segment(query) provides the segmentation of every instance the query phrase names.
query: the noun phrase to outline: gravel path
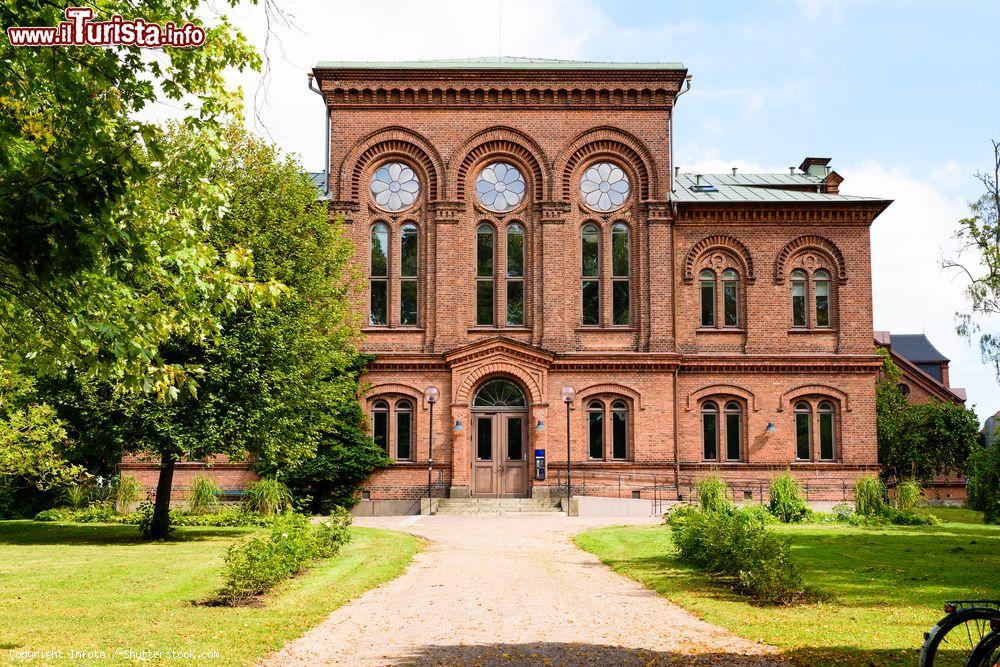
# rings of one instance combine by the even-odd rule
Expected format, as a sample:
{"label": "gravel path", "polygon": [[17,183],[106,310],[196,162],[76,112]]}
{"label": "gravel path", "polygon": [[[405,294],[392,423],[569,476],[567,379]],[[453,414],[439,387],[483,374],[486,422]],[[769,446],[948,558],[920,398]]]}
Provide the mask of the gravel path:
{"label": "gravel path", "polygon": [[301,665],[467,665],[481,667],[521,665],[781,665],[772,648],[752,642],[701,620],[634,582],[614,572],[571,543],[572,534],[594,526],[651,522],[644,519],[580,519],[558,515],[551,517],[449,516],[357,519],[356,524],[403,530],[430,540],[405,574],[336,610],[325,621],[263,662],[273,666]]}

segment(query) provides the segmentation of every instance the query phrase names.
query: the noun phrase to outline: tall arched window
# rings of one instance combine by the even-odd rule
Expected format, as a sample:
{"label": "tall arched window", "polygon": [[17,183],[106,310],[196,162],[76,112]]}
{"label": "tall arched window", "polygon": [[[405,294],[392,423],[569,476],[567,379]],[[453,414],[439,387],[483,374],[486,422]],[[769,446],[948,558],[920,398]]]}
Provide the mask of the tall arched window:
{"label": "tall arched window", "polygon": [[808,327],[807,304],[807,297],[806,293],[807,285],[807,277],[805,271],[801,270],[794,270],[791,274],[792,320],[793,327]]}
{"label": "tall arched window", "polygon": [[373,326],[384,326],[388,324],[388,288],[389,266],[389,227],[383,223],[377,223],[371,231],[370,266],[370,288],[369,303],[370,309],[369,324]]}
{"label": "tall arched window", "polygon": [[523,226],[518,223],[512,223],[506,229],[506,325],[519,326],[524,325],[524,249],[525,231]]}
{"label": "tall arched window", "polygon": [[796,459],[806,461],[811,459],[812,423],[812,412],[810,404],[804,401],[801,401],[796,404],[794,409],[796,436]]}
{"label": "tall arched window", "polygon": [[581,273],[582,277],[582,325],[599,325],[601,320],[600,315],[601,310],[600,289],[600,235],[598,227],[592,223],[587,223],[581,231],[582,267]]}
{"label": "tall arched window", "polygon": [[397,401],[395,410],[396,426],[395,458],[398,460],[407,460],[412,458],[413,450],[413,403],[407,399]]}
{"label": "tall arched window", "polygon": [[703,458],[706,460],[715,460],[718,455],[719,431],[719,414],[718,405],[713,401],[706,401],[702,406],[701,414],[702,418]]}
{"label": "tall arched window", "polygon": [[477,227],[476,244],[476,325],[489,326],[494,324],[494,263],[495,249],[494,230],[489,224],[483,223]]}
{"label": "tall arched window", "polygon": [[619,400],[613,402],[611,406],[612,420],[612,454],[611,458],[615,460],[626,460],[628,457],[628,404],[624,401]]}
{"label": "tall arched window", "polygon": [[816,327],[827,327],[831,326],[830,310],[830,274],[826,270],[820,269],[814,273],[815,317]]}
{"label": "tall arched window", "polygon": [[624,224],[618,223],[613,226],[612,235],[612,319],[614,325],[627,325],[631,323],[630,312],[631,299],[630,278],[630,235],[629,228]]}
{"label": "tall arched window", "polygon": [[589,444],[588,455],[590,459],[604,459],[604,406],[602,402],[594,400],[588,404],[588,440]]}
{"label": "tall arched window", "polygon": [[820,448],[819,449],[820,454],[819,459],[826,461],[831,461],[835,459],[835,449],[834,444],[835,436],[834,432],[835,428],[835,410],[833,404],[828,401],[822,401],[818,407],[819,429]]}
{"label": "tall arched window", "polygon": [[740,461],[742,458],[742,409],[740,404],[735,401],[728,401],[725,405],[724,411],[725,415],[726,449],[726,459],[730,461]]}
{"label": "tall arched window", "polygon": [[732,269],[726,269],[722,275],[723,301],[723,326],[728,327],[739,327],[738,273]]}
{"label": "tall arched window", "polygon": [[418,321],[418,269],[419,243],[417,226],[411,223],[407,223],[402,226],[400,241],[400,325],[416,325]]}
{"label": "tall arched window", "polygon": [[711,269],[703,269],[700,274],[701,312],[701,327],[715,327],[716,318],[716,303],[715,299],[716,291],[716,274]]}
{"label": "tall arched window", "polygon": [[375,444],[382,448],[389,455],[389,406],[387,402],[383,400],[379,400],[372,404],[372,433]]}

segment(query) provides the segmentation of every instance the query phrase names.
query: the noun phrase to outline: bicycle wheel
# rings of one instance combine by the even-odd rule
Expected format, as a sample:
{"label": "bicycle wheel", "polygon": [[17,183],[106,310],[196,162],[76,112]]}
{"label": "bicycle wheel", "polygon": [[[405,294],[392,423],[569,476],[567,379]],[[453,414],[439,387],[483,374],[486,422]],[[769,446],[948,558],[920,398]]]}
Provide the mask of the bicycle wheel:
{"label": "bicycle wheel", "polygon": [[1000,663],[1000,631],[994,631],[986,636],[977,646],[970,657],[967,663],[967,667],[997,667]]}
{"label": "bicycle wheel", "polygon": [[990,630],[990,620],[1000,616],[1000,612],[994,609],[973,607],[957,611],[941,619],[927,635],[921,651],[920,667],[964,667],[969,657],[977,645]]}

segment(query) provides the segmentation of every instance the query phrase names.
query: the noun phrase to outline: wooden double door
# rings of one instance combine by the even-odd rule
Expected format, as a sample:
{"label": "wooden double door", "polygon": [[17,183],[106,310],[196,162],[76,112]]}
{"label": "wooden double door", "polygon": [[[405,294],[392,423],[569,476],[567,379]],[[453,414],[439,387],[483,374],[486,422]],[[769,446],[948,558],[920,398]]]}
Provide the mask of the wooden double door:
{"label": "wooden double door", "polygon": [[472,456],[471,493],[472,497],[527,497],[529,489],[528,412],[501,411],[497,412],[473,412],[473,436],[471,440]]}

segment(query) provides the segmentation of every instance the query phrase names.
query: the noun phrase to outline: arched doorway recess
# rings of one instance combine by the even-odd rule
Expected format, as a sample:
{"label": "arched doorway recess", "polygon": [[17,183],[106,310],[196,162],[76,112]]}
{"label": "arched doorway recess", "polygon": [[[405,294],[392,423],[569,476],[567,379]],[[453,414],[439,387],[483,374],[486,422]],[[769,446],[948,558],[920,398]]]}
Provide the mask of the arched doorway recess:
{"label": "arched doorway recess", "polygon": [[528,407],[524,392],[517,384],[505,377],[494,377],[486,380],[476,391],[472,403],[472,431],[470,459],[472,463],[471,496],[476,497],[526,497],[528,493],[529,477],[528,452]]}

